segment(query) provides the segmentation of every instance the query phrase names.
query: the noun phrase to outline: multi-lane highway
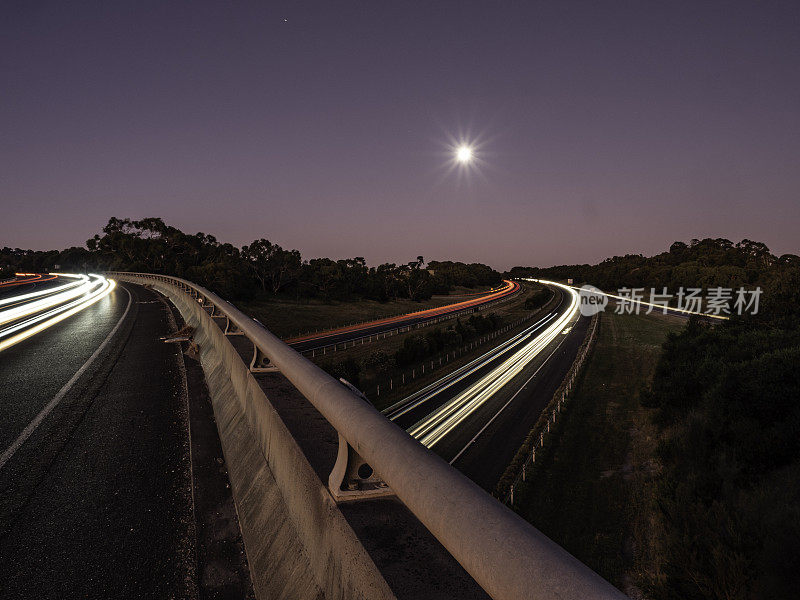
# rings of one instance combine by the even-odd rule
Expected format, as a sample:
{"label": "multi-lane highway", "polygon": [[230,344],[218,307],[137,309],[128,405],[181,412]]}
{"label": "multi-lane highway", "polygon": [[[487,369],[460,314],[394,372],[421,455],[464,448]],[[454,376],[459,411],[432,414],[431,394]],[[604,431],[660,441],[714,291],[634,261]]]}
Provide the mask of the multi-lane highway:
{"label": "multi-lane highway", "polygon": [[[179,345],[163,343],[159,338],[175,330],[171,309],[155,293],[138,286],[119,285],[99,275],[22,276],[0,288],[0,507],[0,596],[5,598],[128,597],[197,597],[198,561],[194,545],[198,534],[193,497],[209,497],[205,488],[192,489],[186,386]],[[206,445],[209,467],[200,468],[219,473],[221,452],[214,434]],[[224,494],[213,499],[213,512],[218,516],[226,501]],[[205,581],[219,580],[219,575],[210,574]],[[219,518],[214,530],[229,521]]]}
{"label": "multi-lane highway", "polygon": [[388,417],[487,489],[493,487],[568,370],[585,335],[588,319],[580,317],[578,294],[562,284],[549,283],[559,296],[558,304],[534,324],[467,364],[397,403],[384,411]]}
{"label": "multi-lane highway", "polygon": [[[112,292],[117,283],[99,275],[88,275],[52,274],[47,277],[40,276],[24,277],[1,288],[2,294],[0,298],[0,352],[30,337],[38,334],[100,301]],[[29,291],[16,286],[31,287]]]}
{"label": "multi-lane highway", "polygon": [[500,287],[478,294],[469,299],[434,308],[334,329],[289,339],[287,343],[299,352],[305,352],[334,344],[352,341],[390,331],[400,327],[415,325],[431,321],[438,318],[485,305],[508,297],[518,293],[521,288],[519,282],[504,280]]}

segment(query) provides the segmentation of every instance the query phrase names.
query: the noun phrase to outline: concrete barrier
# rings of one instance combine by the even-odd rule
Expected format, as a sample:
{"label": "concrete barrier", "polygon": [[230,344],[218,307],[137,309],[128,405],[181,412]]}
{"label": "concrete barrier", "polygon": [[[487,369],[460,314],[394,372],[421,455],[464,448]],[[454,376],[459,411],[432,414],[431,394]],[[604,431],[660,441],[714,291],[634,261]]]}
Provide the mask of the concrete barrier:
{"label": "concrete barrier", "polygon": [[256,594],[264,599],[391,599],[395,597],[369,556],[259,385],[230,342],[200,303],[177,287],[162,281],[143,281],[139,278],[115,273],[116,279],[138,283],[147,283],[170,299],[194,332],[213,405]]}
{"label": "concrete barrier", "polygon": [[[579,600],[621,600],[626,596],[389,420],[368,403],[213,292],[180,278],[142,273],[108,273],[117,279],[152,285],[170,297],[196,332],[209,383],[222,391],[214,403],[224,405],[226,424],[220,424],[221,437],[249,435],[258,450],[246,448],[248,440],[236,439],[229,448],[239,450],[243,464],[258,460],[251,453],[260,452],[276,485],[265,484],[265,489],[283,498],[274,505],[288,516],[304,558],[298,556],[297,573],[310,573],[324,596],[334,598],[392,598],[392,593],[334,504],[329,491],[323,488],[293,438],[228,340],[208,315],[204,306],[227,319],[226,330],[230,326],[253,342],[256,351],[291,382],[363,460],[367,462],[411,512],[494,600],[548,599]],[[243,529],[270,522],[257,507],[259,500],[273,503],[272,498],[254,499],[248,482],[238,483],[237,502],[248,519],[252,511],[258,517],[242,523]],[[275,539],[290,540],[291,532],[283,532],[277,518],[266,533],[284,536],[265,541],[249,530],[246,535],[259,560],[262,552],[277,560],[281,549]],[[242,473],[252,476],[257,467],[246,467]],[[293,576],[292,583],[302,587],[307,583]],[[257,560],[254,570],[269,561]],[[228,419],[238,422],[237,427],[227,425]]]}

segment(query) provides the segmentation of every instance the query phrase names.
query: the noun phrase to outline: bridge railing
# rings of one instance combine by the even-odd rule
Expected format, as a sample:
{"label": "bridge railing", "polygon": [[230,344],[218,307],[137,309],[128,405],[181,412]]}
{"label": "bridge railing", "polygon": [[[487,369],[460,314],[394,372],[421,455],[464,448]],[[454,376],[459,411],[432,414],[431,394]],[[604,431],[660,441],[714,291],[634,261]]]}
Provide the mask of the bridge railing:
{"label": "bridge railing", "polygon": [[547,599],[622,599],[626,596],[434,453],[423,446],[355,393],[284,343],[260,324],[211,291],[180,278],[146,273],[108,272],[108,276],[132,282],[170,288],[188,294],[215,316],[226,318],[226,333],[246,336],[253,344],[256,353],[261,354],[306,397],[330,424],[369,464],[404,504],[494,600]]}

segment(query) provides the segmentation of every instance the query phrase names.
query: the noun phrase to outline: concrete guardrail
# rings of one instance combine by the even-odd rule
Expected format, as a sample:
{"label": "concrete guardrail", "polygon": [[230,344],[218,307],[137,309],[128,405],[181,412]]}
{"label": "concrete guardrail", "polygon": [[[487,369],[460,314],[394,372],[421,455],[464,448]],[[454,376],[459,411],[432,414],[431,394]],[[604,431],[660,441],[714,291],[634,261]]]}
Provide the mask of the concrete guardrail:
{"label": "concrete guardrail", "polygon": [[[135,283],[151,285],[171,298],[182,313],[202,308],[203,312],[226,318],[225,331],[243,334],[254,344],[254,356],[250,366],[268,365],[278,369],[313,405],[357,454],[367,462],[405,505],[494,600],[547,599],[622,599],[626,596],[508,508],[385,417],[370,404],[287,345],[254,320],[209,290],[179,278],[154,274],[111,272],[107,276]],[[272,439],[268,432],[256,431],[255,437],[269,446],[268,451],[275,453],[275,443],[292,443],[285,439]],[[283,485],[291,485],[291,469],[277,467]],[[251,414],[250,424],[254,427],[267,426],[258,414]],[[279,459],[293,460],[286,452],[281,452]],[[375,597],[383,597],[386,590],[375,590]],[[245,412],[254,413],[254,407],[245,406]],[[242,391],[249,393],[248,385],[242,384]]]}

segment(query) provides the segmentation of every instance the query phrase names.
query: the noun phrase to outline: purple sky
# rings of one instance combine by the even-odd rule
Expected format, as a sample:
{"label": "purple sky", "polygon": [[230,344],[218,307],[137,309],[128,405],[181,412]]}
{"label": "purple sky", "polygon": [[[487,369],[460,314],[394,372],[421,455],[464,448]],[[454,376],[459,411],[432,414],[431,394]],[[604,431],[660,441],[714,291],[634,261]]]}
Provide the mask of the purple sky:
{"label": "purple sky", "polygon": [[[707,236],[764,241],[775,253],[800,253],[800,7],[797,2],[419,2],[113,2],[11,0],[0,4],[0,245],[46,249],[83,244],[112,216],[158,216],[189,233],[201,230],[240,246],[260,236],[312,256],[365,256],[369,263],[408,261],[416,257],[486,262],[498,268],[596,261],[616,253],[664,251],[673,240]],[[480,164],[469,172],[449,171],[448,141],[462,136],[475,142]]]}

